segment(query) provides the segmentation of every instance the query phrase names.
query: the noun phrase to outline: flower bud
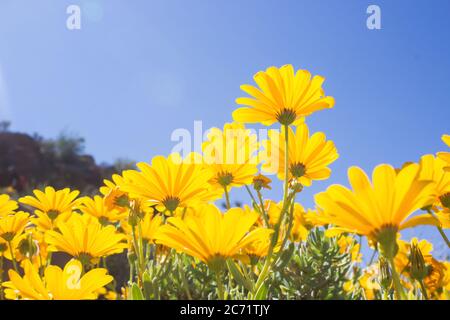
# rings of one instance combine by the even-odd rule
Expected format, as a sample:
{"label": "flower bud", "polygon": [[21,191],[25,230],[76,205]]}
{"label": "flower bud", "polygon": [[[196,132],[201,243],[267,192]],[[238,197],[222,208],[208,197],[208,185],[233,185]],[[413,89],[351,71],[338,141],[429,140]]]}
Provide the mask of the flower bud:
{"label": "flower bud", "polygon": [[289,181],[289,186],[291,190],[295,193],[300,193],[303,189],[303,185],[296,179],[294,178]]}
{"label": "flower bud", "polygon": [[269,178],[261,174],[259,174],[253,178],[253,186],[256,191],[260,191],[263,188],[267,189],[271,189],[270,183],[273,181]]}
{"label": "flower bud", "polygon": [[391,288],[392,284],[392,275],[390,267],[388,263],[385,259],[381,257],[379,260],[379,282],[382,287],[386,289],[387,289]]}
{"label": "flower bud", "polygon": [[137,257],[136,253],[132,250],[128,250],[127,257],[130,265],[134,264],[135,261],[136,263]]}
{"label": "flower bud", "polygon": [[410,274],[413,279],[420,281],[424,279],[427,275],[428,273],[428,269],[425,263],[425,261],[422,253],[416,242],[412,242],[410,252],[409,258],[410,268]]}

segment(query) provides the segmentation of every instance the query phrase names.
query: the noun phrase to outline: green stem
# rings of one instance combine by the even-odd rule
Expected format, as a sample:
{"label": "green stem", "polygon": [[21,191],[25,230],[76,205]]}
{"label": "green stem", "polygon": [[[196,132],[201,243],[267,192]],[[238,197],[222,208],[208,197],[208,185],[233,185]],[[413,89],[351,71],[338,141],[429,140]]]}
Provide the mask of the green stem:
{"label": "green stem", "polygon": [[438,226],[437,227],[437,228],[441,236],[449,248],[450,248],[450,241],[443,230],[442,227]]}
{"label": "green stem", "polygon": [[289,216],[288,227],[280,248],[279,252],[277,254],[276,258],[273,260],[272,265],[275,265],[280,258],[283,252],[284,247],[286,244],[291,232],[293,225],[293,214],[294,208],[295,196],[288,198],[290,199],[290,203],[289,208],[290,208],[289,212],[290,212]]}
{"label": "green stem", "polygon": [[183,287],[187,296],[188,300],[192,300],[192,297],[190,292],[189,287],[185,274],[184,269],[183,256],[181,255],[180,254],[179,259],[178,268],[179,274],[181,278]]}
{"label": "green stem", "polygon": [[[259,205],[257,200],[256,199],[248,186],[246,185],[245,187],[250,196],[251,197],[254,209],[263,217],[264,221],[266,224],[266,226],[269,226],[268,219],[268,218],[266,215],[263,202],[260,202],[260,205]],[[258,194],[260,193],[258,190]],[[262,201],[261,198],[260,200]]]}
{"label": "green stem", "polygon": [[52,255],[53,253],[52,252],[48,252],[47,257],[47,261],[46,266],[47,266],[51,265]]}
{"label": "green stem", "polygon": [[400,300],[407,300],[407,297],[404,291],[404,289],[402,285],[401,284],[400,278],[396,270],[393,258],[389,258],[388,261],[391,269],[394,286],[396,293]]}
{"label": "green stem", "polygon": [[8,243],[10,251],[11,258],[13,265],[14,269],[18,274],[19,272],[18,267],[15,259],[12,247],[12,245],[11,241],[8,241]]}
{"label": "green stem", "polygon": [[130,287],[133,282],[134,267],[134,263],[129,263],[130,272],[129,275],[129,286],[130,284]]}
{"label": "green stem", "polygon": [[426,288],[423,282],[423,280],[419,280],[418,282],[419,282],[423,296],[424,296],[425,300],[429,300],[428,294],[426,290]]}
{"label": "green stem", "polygon": [[[369,265],[371,265],[373,263],[374,259],[375,258],[378,251],[376,248],[375,251],[374,249],[370,259]],[[360,246],[361,248],[361,245]]]}
{"label": "green stem", "polygon": [[136,254],[137,260],[137,274],[141,285],[142,283],[142,278],[144,270],[141,269],[140,254],[139,246],[138,241],[136,234],[136,227],[134,224],[132,227],[132,235],[133,239],[134,253]]}
{"label": "green stem", "polygon": [[284,175],[285,173],[284,186],[283,205],[283,207],[288,197],[289,181],[288,177],[289,175],[289,152],[288,148],[289,144],[289,127],[286,125],[284,125],[285,141],[285,159],[284,167],[285,165]]}
{"label": "green stem", "polygon": [[284,125],[285,141],[285,175],[284,188],[283,203],[283,207],[280,213],[280,217],[275,226],[273,236],[272,234],[272,239],[264,265],[258,278],[253,291],[252,298],[254,298],[256,294],[264,283],[268,275],[272,265],[272,259],[274,248],[277,242],[280,228],[284,215],[285,211],[287,210],[289,185],[288,177],[289,171],[288,164],[289,166],[289,154],[288,145],[289,147],[288,138],[288,126]]}
{"label": "green stem", "polygon": [[251,198],[254,203],[257,204],[257,200],[256,199],[251,191],[251,189],[247,186],[249,185],[245,185],[245,187]]}
{"label": "green stem", "polygon": [[[450,240],[448,238],[440,225],[438,225],[436,226],[441,236],[445,242],[448,247],[450,248]],[[427,209],[427,212],[434,218],[438,221],[440,220],[436,217],[436,216],[432,211],[431,209]]]}
{"label": "green stem", "polygon": [[227,186],[223,186],[225,192],[226,202],[227,209],[230,209],[231,207],[229,195],[228,191]]}
{"label": "green stem", "polygon": [[269,224],[269,220],[268,215],[265,210],[264,205],[264,203],[261,192],[258,190],[257,192],[258,198],[260,202],[261,212],[267,227]]}
{"label": "green stem", "polygon": [[39,265],[38,272],[39,270],[39,274],[42,278],[44,275],[44,266],[43,264],[41,252],[38,253],[39,261]]}
{"label": "green stem", "polygon": [[144,246],[143,242],[142,231],[141,221],[139,218],[138,223],[138,235],[139,247],[140,251],[139,252],[141,267],[142,270],[145,271],[145,267],[146,261],[144,257]]}
{"label": "green stem", "polygon": [[217,271],[215,272],[216,276],[217,288],[219,300],[224,300],[224,290],[223,283],[221,278],[220,271]]}

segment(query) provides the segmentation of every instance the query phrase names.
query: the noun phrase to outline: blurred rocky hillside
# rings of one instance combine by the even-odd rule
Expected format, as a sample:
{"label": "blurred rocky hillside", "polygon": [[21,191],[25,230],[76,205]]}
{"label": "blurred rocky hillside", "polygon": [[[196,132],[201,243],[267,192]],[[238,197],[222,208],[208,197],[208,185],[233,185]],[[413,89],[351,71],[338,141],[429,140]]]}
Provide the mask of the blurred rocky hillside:
{"label": "blurred rocky hillside", "polygon": [[95,193],[99,186],[101,186],[104,178],[109,178],[113,173],[120,172],[125,169],[132,167],[132,161],[118,160],[113,164],[97,164],[93,156],[84,153],[84,139],[72,134],[62,133],[55,139],[46,139],[37,134],[32,135],[10,131],[10,122],[0,122],[0,189],[8,188],[19,194],[28,193],[35,188],[50,185],[56,188],[68,187],[80,190],[85,194]]}

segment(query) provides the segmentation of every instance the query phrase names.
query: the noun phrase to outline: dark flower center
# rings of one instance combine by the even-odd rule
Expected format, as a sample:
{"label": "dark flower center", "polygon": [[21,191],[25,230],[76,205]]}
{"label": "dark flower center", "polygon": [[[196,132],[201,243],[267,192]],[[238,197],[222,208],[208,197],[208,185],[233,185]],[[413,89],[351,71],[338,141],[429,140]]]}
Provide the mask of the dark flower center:
{"label": "dark flower center", "polygon": [[305,175],[306,171],[306,168],[304,164],[300,163],[294,163],[290,165],[290,172],[294,178],[299,178]]}
{"label": "dark flower center", "polygon": [[283,108],[276,116],[279,123],[286,126],[291,124],[296,120],[297,116],[297,115],[294,110],[287,108]]}
{"label": "dark flower center", "polygon": [[5,241],[9,242],[13,240],[15,234],[12,232],[8,232],[4,233],[0,235]]}
{"label": "dark flower center", "polygon": [[55,220],[58,216],[60,213],[60,211],[55,209],[54,209],[47,211],[47,214],[51,220]]}
{"label": "dark flower center", "polygon": [[225,187],[226,186],[227,186],[233,182],[233,176],[231,173],[227,172],[222,172],[218,174],[217,180],[219,184]]}
{"label": "dark flower center", "polygon": [[450,209],[450,192],[449,192],[447,193],[446,193],[440,196],[439,199],[444,207]]}
{"label": "dark flower center", "polygon": [[171,196],[167,196],[162,202],[166,208],[168,210],[172,212],[175,211],[180,203],[180,199],[177,197]]}

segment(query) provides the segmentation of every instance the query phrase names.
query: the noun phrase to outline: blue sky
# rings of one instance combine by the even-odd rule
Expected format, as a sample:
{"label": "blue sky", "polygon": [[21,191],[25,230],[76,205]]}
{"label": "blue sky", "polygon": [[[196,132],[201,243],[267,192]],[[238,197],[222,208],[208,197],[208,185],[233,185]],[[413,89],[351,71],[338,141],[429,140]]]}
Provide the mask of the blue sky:
{"label": "blue sky", "polygon": [[[203,121],[203,127],[220,126],[231,119],[231,113],[236,107],[234,100],[241,95],[239,84],[251,83],[253,74],[272,65],[279,66],[288,63],[326,77],[325,91],[336,98],[335,108],[314,114],[307,121],[313,131],[324,131],[337,145],[341,157],[332,166],[333,174],[330,180],[316,183],[301,195],[300,202],[311,207],[313,194],[324,189],[331,183],[347,184],[346,171],[349,166],[358,165],[370,172],[378,163],[389,163],[398,166],[407,161],[415,161],[423,154],[436,152],[445,148],[439,137],[444,133],[449,133],[450,99],[450,45],[448,41],[450,2],[446,0],[425,1],[335,0],[228,1],[184,0],[135,1],[103,0],[38,1],[0,0],[0,117],[11,119],[14,130],[32,133],[37,132],[46,137],[53,137],[63,130],[74,132],[86,138],[86,151],[101,161],[111,162],[116,158],[125,157],[139,161],[147,161],[157,154],[168,154],[174,145],[170,140],[171,132],[178,127],[192,130],[195,119]],[[81,5],[81,30],[66,29],[66,7],[71,4]],[[377,4],[381,8],[382,30],[369,30],[366,26],[368,4]],[[424,227],[420,235],[431,239],[434,231]],[[234,197],[243,201],[243,193],[235,193]],[[274,191],[268,195],[278,199],[279,193]]]}

